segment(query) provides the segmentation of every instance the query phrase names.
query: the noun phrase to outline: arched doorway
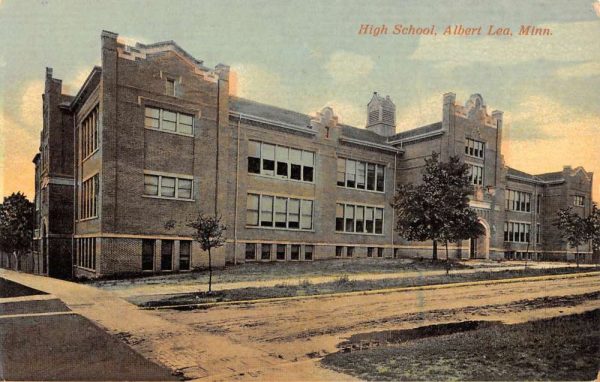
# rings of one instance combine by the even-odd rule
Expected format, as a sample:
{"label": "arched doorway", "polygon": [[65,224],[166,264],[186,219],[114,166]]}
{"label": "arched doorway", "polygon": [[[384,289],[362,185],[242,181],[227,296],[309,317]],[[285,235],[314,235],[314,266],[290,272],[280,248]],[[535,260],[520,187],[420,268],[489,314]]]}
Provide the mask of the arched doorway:
{"label": "arched doorway", "polygon": [[484,230],[484,234],[476,238],[470,240],[470,254],[469,258],[474,259],[485,259],[489,258],[490,229],[488,224],[485,220],[480,218],[479,221]]}

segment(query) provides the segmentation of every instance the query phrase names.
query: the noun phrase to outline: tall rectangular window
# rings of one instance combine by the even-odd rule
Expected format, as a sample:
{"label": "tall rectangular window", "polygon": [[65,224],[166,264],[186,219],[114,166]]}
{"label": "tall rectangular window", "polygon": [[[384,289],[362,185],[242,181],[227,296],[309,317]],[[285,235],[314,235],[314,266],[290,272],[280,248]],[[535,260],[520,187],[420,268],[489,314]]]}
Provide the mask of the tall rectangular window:
{"label": "tall rectangular window", "polygon": [[354,232],[354,206],[352,205],[346,205],[345,208],[345,232]]}
{"label": "tall rectangular window", "polygon": [[245,259],[248,260],[255,260],[256,258],[256,244],[252,243],[246,243],[245,248]]}
{"label": "tall rectangular window", "polygon": [[179,269],[182,270],[190,270],[191,266],[191,241],[186,241],[182,240],[179,244],[180,244],[180,248],[179,253],[180,251],[179,262]]}
{"label": "tall rectangular window", "polygon": [[364,232],[364,211],[365,207],[363,206],[356,206],[356,212],[355,217],[356,223],[355,228],[356,226],[356,232]]}
{"label": "tall rectangular window", "polygon": [[290,247],[290,260],[299,260],[300,258],[300,247],[302,247],[298,244],[292,244]]}
{"label": "tall rectangular window", "polygon": [[385,167],[382,165],[378,164],[376,170],[377,181],[376,182],[376,191],[382,192],[384,191],[385,177]]}
{"label": "tall rectangular window", "polygon": [[375,178],[376,180],[375,171],[376,165],[368,162],[367,167],[367,190],[375,190]]}
{"label": "tall rectangular window", "polygon": [[287,228],[287,198],[277,197],[275,199],[275,227],[283,228]]}
{"label": "tall rectangular window", "polygon": [[359,189],[365,189],[366,179],[366,163],[364,162],[357,162],[356,175],[356,187]]}
{"label": "tall rectangular window", "polygon": [[250,226],[259,226],[259,195],[255,194],[248,194],[247,201],[246,224]]}
{"label": "tall rectangular window", "polygon": [[75,245],[76,257],[75,261],[77,266],[88,269],[95,270],[96,268],[96,238],[92,237],[93,238],[82,238],[76,239]]}
{"label": "tall rectangular window", "polygon": [[313,202],[310,200],[302,200],[301,203],[301,229],[312,229],[312,222],[313,206]]}
{"label": "tall rectangular window", "polygon": [[284,244],[277,244],[276,247],[276,259],[279,260],[285,260],[286,258],[286,245]]}
{"label": "tall rectangular window", "polygon": [[379,208],[375,208],[375,233],[378,234],[382,234],[383,232],[383,209]]}
{"label": "tall rectangular window", "polygon": [[342,158],[338,158],[337,161],[337,185],[342,187],[346,185],[345,184],[346,160]]}
{"label": "tall rectangular window", "polygon": [[306,182],[313,182],[314,172],[314,153],[307,151],[302,151],[302,180]]}
{"label": "tall rectangular window", "polygon": [[175,80],[171,79],[167,79],[166,82],[166,89],[165,94],[171,96],[175,96]]}
{"label": "tall rectangular window", "polygon": [[83,181],[80,187],[79,204],[79,219],[85,219],[96,218],[98,215],[99,187],[100,189],[99,180],[99,174],[97,174]]}
{"label": "tall rectangular window", "polygon": [[347,160],[346,165],[346,187],[353,188],[357,187],[356,186],[356,161],[352,160]]}
{"label": "tall rectangular window", "polygon": [[278,177],[285,178],[289,178],[289,148],[281,146],[277,146],[276,151],[276,172]]}
{"label": "tall rectangular window", "polygon": [[98,130],[99,124],[99,108],[97,105],[83,120],[79,129],[79,137],[81,156],[81,160],[84,160],[96,151],[99,145],[99,134]]}
{"label": "tall rectangular window", "polygon": [[343,232],[344,230],[344,206],[345,205],[337,203],[339,204],[336,204],[336,231],[340,231]]}
{"label": "tall rectangular window", "polygon": [[273,245],[264,243],[265,244],[261,244],[261,260],[271,260],[271,254],[272,246]]}
{"label": "tall rectangular window", "polygon": [[261,161],[260,154],[260,142],[249,141],[248,150],[248,173],[260,174]]}
{"label": "tall rectangular window", "polygon": [[304,248],[304,260],[308,261],[313,260],[314,248],[314,246],[312,245],[305,245]]}
{"label": "tall rectangular window", "polygon": [[262,195],[260,204],[261,210],[261,214],[260,225],[263,226],[269,227],[273,226],[273,196]]}
{"label": "tall rectangular window", "polygon": [[484,168],[481,166],[470,164],[468,164],[469,168],[469,175],[471,183],[471,184],[476,185],[483,185],[483,180]]}
{"label": "tall rectangular window", "polygon": [[154,268],[154,258],[155,240],[148,239],[144,239],[142,242],[142,271],[152,271]]}
{"label": "tall rectangular window", "polygon": [[584,205],[584,200],[585,200],[583,196],[579,195],[575,195],[574,198],[574,205],[577,206],[583,207]]}
{"label": "tall rectangular window", "polygon": [[288,204],[289,211],[288,220],[288,228],[295,229],[300,229],[300,199],[289,199]]}
{"label": "tall rectangular window", "polygon": [[172,271],[173,246],[173,240],[161,240],[161,271]]}
{"label": "tall rectangular window", "polygon": [[338,257],[342,257],[343,253],[343,251],[344,247],[342,246],[336,246],[335,249],[335,256]]}
{"label": "tall rectangular window", "polygon": [[270,144],[263,143],[261,146],[262,164],[262,169],[261,173],[265,175],[272,176],[274,175],[275,167],[275,146]]}

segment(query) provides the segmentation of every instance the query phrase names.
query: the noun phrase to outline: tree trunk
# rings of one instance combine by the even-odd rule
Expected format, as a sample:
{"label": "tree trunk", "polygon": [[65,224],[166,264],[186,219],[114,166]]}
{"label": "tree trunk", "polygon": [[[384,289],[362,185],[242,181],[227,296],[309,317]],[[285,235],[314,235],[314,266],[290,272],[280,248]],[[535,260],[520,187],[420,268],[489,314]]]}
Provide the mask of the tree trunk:
{"label": "tree trunk", "polygon": [[438,259],[437,252],[437,240],[433,240],[433,247],[432,262]]}
{"label": "tree trunk", "polygon": [[576,263],[577,268],[579,268],[579,255],[578,246],[576,246],[576,251],[575,255]]}
{"label": "tree trunk", "polygon": [[450,268],[449,257],[448,245],[448,241],[446,239],[445,243],[446,255],[446,275],[450,274],[449,273]]}
{"label": "tree trunk", "polygon": [[209,261],[209,290],[208,288],[209,295],[212,291],[212,262],[211,251],[209,247],[208,251]]}
{"label": "tree trunk", "polygon": [[528,264],[529,248],[530,244],[528,241],[527,245],[525,262],[525,267],[526,269]]}

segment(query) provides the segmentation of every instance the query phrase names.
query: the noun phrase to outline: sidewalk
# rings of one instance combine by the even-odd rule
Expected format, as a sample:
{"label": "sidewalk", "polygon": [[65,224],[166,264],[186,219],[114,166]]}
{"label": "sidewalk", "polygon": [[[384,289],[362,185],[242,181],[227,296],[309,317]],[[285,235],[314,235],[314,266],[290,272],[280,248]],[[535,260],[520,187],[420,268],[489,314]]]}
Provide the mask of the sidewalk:
{"label": "sidewalk", "polygon": [[[130,284],[106,285],[98,288],[110,291],[122,298],[126,299],[138,296],[167,295],[200,292],[208,291],[208,283],[198,281],[194,283],[189,282],[178,284],[171,283],[161,284]],[[301,276],[258,281],[246,281],[222,283],[218,281],[218,269],[213,276],[212,291],[228,290],[255,287],[273,287],[277,285],[298,285],[305,282],[309,282],[313,284],[318,284],[336,281],[342,275],[330,276]],[[426,271],[406,271],[390,273],[370,273],[348,274],[348,279],[357,281],[424,277],[445,275],[446,270],[430,270]],[[484,266],[471,269],[460,269],[452,270],[450,274],[470,274],[480,272],[499,272],[509,270],[523,270],[526,262],[511,262],[510,265]],[[529,262],[526,266],[530,269],[544,269],[566,267],[570,266],[563,263],[535,263]],[[585,267],[594,267],[592,264]]]}
{"label": "sidewalk", "polygon": [[[51,278],[0,269],[0,277],[50,294],[63,301],[73,312],[93,321],[110,333],[127,339],[131,346],[146,358],[175,370],[183,371],[187,377],[197,378],[227,375],[265,368],[285,368],[287,363],[260,350],[235,343],[224,337],[194,330],[185,325],[163,319],[148,311],[144,311],[118,297],[116,294],[89,286]],[[324,372],[329,380],[338,380],[345,377],[327,370],[319,371],[317,379],[324,379]]]}

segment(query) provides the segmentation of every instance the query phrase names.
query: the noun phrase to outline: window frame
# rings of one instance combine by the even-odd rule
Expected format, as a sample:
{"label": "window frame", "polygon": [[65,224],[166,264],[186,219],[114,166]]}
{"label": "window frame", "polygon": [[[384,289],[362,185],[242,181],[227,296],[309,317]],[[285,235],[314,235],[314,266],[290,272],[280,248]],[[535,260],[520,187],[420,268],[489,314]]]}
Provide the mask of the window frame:
{"label": "window frame", "polygon": [[[384,194],[386,190],[386,170],[387,166],[385,164],[356,159],[352,159],[341,156],[337,157],[336,186],[349,189]],[[343,174],[343,185],[341,182]],[[352,181],[352,185],[348,184]],[[360,183],[362,186],[358,187]]]}
{"label": "window frame", "polygon": [[[385,207],[379,206],[368,205],[357,203],[336,202],[336,212],[335,233],[366,235],[375,235],[380,236],[385,235]],[[347,207],[351,207],[352,211],[352,230],[347,230],[349,217],[347,219],[346,215]],[[357,231],[358,221],[358,211],[362,209],[362,221],[363,231]],[[377,224],[377,220],[378,211],[381,212],[381,230],[378,234]],[[343,230],[338,230],[338,222],[343,222],[342,223]],[[341,206],[342,216],[337,216]],[[370,224],[372,227],[372,232],[367,229]],[[368,219],[372,216],[372,220]]]}
{"label": "window frame", "polygon": [[[247,170],[247,175],[268,177],[268,178],[314,184],[316,180],[316,170],[315,172],[317,154],[315,151],[305,150],[290,146],[273,143],[252,139],[248,139]],[[254,160],[258,159],[259,164],[258,172],[250,170],[251,157]],[[265,156],[263,147],[273,147],[273,159],[270,158],[270,151],[267,159]],[[258,156],[250,155],[251,151],[250,148],[252,144],[257,146]],[[265,169],[265,161],[273,161],[273,170]],[[280,164],[286,168],[286,175],[279,174]],[[283,158],[279,159],[278,153],[283,153],[283,151],[287,152],[287,158]],[[312,165],[309,165],[305,158],[311,157]],[[292,176],[298,169],[298,179]],[[297,160],[292,158],[299,155]],[[307,180],[309,173],[311,179]]]}
{"label": "window frame", "polygon": [[[185,112],[181,112],[167,109],[160,107],[149,105],[144,105],[144,128],[150,130],[158,131],[178,135],[190,137],[194,137],[196,128],[196,115]],[[163,120],[170,122],[174,122],[164,119],[164,112],[175,114],[175,130],[170,130],[162,127],[163,125]],[[191,126],[186,123],[180,122],[180,118],[183,114],[183,116],[191,117],[192,121],[192,132],[190,133],[179,131],[181,130],[180,125]],[[147,115],[147,110],[158,110],[158,118],[151,117]],[[146,119],[158,120],[158,127],[150,126],[146,123]]]}
{"label": "window frame", "polygon": [[[282,230],[312,232],[314,232],[314,221],[315,203],[314,199],[302,199],[294,197],[279,195],[263,194],[253,191],[249,191],[246,195],[246,228]],[[263,212],[269,212],[263,209],[264,200],[268,200],[272,197],[271,208],[271,225],[262,224]],[[282,215],[282,211],[278,209],[277,200],[283,200],[285,207],[285,227],[281,226],[277,227],[278,217]],[[250,198],[258,198],[258,210],[249,210],[248,207]],[[302,207],[310,203],[310,228],[304,228],[307,217],[306,210]],[[250,212],[256,213],[258,211],[258,224],[250,224],[248,218]],[[297,227],[290,224],[297,224]]]}
{"label": "window frame", "polygon": [[[167,173],[160,172],[147,170],[144,170],[143,174],[144,178],[144,187],[142,197],[147,198],[154,198],[159,199],[180,201],[193,202],[195,201],[194,196],[195,187],[194,182],[194,176],[190,175]],[[169,196],[162,196],[162,191],[163,184],[162,178],[174,178],[175,182],[174,183],[175,188],[173,197]],[[157,194],[146,194],[146,177],[158,177]],[[190,192],[191,198],[185,198],[179,197],[179,193],[180,189],[179,182],[181,180],[191,181],[191,188]]]}

